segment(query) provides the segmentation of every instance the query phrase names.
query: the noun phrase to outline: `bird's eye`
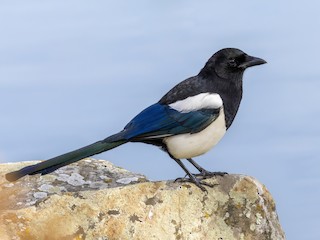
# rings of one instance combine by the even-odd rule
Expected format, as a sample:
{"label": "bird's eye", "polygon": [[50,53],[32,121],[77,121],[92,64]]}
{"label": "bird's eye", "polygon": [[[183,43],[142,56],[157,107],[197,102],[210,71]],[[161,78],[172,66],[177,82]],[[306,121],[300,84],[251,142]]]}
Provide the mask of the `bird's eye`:
{"label": "bird's eye", "polygon": [[236,59],[232,58],[231,57],[228,61],[228,65],[231,67],[237,67],[237,63]]}

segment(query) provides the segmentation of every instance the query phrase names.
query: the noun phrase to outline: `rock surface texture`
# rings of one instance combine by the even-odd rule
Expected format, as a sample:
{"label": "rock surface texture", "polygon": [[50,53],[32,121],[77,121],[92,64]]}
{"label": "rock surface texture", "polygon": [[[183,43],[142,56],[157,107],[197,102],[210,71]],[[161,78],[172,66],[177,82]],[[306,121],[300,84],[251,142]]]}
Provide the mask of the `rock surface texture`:
{"label": "rock surface texture", "polygon": [[268,239],[277,240],[286,239],[279,223],[273,200],[266,187],[251,177],[240,175],[229,175],[207,179],[208,183],[215,184],[214,188],[207,188],[208,192],[203,192],[191,183],[177,183],[170,181],[150,182],[142,175],[132,173],[116,167],[107,161],[87,159],[60,169],[53,173],[45,176],[28,176],[14,183],[10,183],[5,180],[4,174],[35,162],[0,164],[0,240],[22,239],[68,240],[93,239],[102,240],[135,239],[148,240],[156,239],[165,240],[178,239],[231,240],[235,239],[262,240]]}

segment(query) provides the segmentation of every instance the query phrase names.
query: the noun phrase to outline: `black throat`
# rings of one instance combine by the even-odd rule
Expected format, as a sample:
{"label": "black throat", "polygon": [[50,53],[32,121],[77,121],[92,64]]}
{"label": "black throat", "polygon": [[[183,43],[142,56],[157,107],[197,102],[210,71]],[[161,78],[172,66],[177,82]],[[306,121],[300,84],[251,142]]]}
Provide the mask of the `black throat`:
{"label": "black throat", "polygon": [[197,75],[205,81],[206,88],[210,90],[210,92],[217,93],[220,95],[223,101],[225,118],[227,130],[230,127],[238,111],[242,97],[243,91],[242,82],[243,72],[234,73],[230,79],[226,79],[219,77],[215,72],[210,74],[201,72]]}

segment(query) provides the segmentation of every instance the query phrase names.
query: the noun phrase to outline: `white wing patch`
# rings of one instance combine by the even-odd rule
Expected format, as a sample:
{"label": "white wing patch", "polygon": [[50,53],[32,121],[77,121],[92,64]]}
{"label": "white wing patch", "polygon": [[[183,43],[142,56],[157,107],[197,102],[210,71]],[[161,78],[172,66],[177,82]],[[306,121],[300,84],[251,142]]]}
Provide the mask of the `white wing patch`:
{"label": "white wing patch", "polygon": [[185,113],[193,111],[195,111],[203,109],[217,109],[221,107],[222,107],[223,103],[221,98],[219,94],[215,93],[202,93],[197,95],[189,97],[185,99],[169,104],[170,107],[180,112]]}

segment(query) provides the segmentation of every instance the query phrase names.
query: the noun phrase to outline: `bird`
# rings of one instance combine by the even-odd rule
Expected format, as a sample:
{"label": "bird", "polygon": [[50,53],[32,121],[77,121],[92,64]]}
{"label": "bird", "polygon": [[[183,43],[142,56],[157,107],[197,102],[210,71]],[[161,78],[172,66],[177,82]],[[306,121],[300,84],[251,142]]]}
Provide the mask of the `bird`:
{"label": "bird", "polygon": [[[243,73],[247,68],[267,63],[263,59],[249,55],[237,48],[225,48],[218,51],[211,56],[197,75],[188,78],[176,85],[169,91],[156,103],[148,107],[138,114],[119,132],[92,144],[33,165],[24,167],[19,170],[8,173],[5,176],[8,181],[13,182],[27,175],[39,174],[44,175],[52,172],[62,167],[80,160],[112,149],[129,142],[137,142],[149,144],[159,147],[169,155],[184,171],[187,176],[179,179],[193,183],[201,189],[205,190],[204,186],[208,184],[202,179],[212,176],[228,174],[224,172],[211,172],[205,169],[195,162],[193,158],[206,153],[218,143],[232,124],[238,111],[243,93]],[[191,163],[200,173],[192,174],[181,160],[185,159]]]}

